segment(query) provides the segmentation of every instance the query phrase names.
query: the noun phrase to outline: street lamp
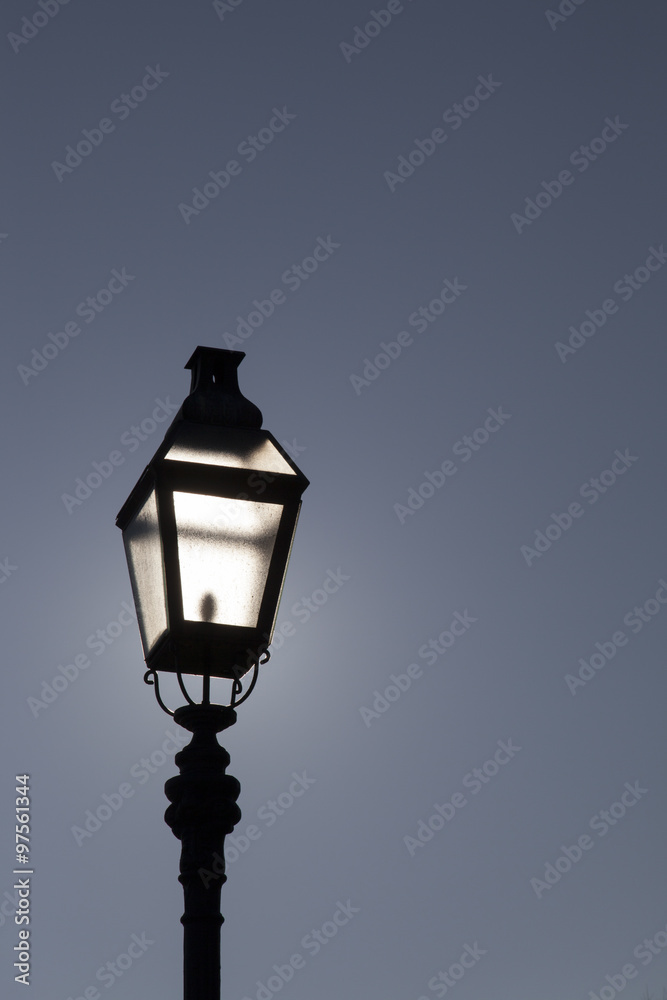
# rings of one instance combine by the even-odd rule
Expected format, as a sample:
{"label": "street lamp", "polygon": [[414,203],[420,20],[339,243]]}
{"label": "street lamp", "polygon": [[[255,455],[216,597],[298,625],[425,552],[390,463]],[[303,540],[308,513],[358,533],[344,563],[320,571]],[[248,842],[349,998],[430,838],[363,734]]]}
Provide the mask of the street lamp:
{"label": "street lamp", "polygon": [[[240,818],[238,780],[224,773],[230,757],[218,743],[215,735],[236,722],[236,707],[248,697],[256,681],[259,664],[267,659],[301,502],[308,481],[270,432],[261,429],[262,412],[239,392],[237,369],[245,353],[198,346],[185,367],[192,371],[191,390],[157,450],[120,511],[116,522],[122,531],[147,670],[143,679],[153,685],[159,705],[194,737],[176,757],[181,775],[168,780],[164,788],[171,803],[164,818],[182,844],[179,879],[184,887],[184,1000],[220,1000],[220,891],[224,880],[224,839]],[[159,670],[175,674],[187,704],[171,712],[164,703],[159,686]],[[225,706],[210,703],[210,677],[232,680],[230,704]],[[196,704],[185,687],[184,675],[202,675],[202,700]],[[253,670],[245,693],[242,678]]]}

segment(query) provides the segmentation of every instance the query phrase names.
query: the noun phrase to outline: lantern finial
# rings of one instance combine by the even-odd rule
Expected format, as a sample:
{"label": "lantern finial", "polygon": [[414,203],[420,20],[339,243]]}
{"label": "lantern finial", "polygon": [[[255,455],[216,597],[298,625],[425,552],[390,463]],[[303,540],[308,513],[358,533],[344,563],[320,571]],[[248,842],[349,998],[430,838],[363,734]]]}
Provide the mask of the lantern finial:
{"label": "lantern finial", "polygon": [[198,346],[185,366],[192,374],[190,394],[183,403],[182,415],[185,419],[197,423],[228,427],[262,428],[262,414],[258,407],[241,394],[238,384],[238,366],[245,356],[245,352]]}

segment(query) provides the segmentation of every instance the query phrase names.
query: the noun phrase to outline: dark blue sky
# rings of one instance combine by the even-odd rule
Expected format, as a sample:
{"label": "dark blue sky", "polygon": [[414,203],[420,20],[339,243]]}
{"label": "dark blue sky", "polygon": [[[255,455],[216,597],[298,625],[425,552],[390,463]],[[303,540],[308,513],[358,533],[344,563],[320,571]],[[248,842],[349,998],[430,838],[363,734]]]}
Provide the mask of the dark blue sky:
{"label": "dark blue sky", "polygon": [[[667,624],[664,445],[665,147],[664,7],[652,2],[470,2],[208,3],[8,1],[3,5],[5,120],[0,248],[5,330],[0,384],[5,432],[0,569],[4,651],[2,875],[0,921],[3,996],[24,996],[12,969],[14,774],[32,775],[32,997],[48,1000],[181,996],[179,845],[163,823],[164,787],[185,734],[160,712],[142,678],[144,666],[116,515],[190,386],[183,367],[197,344],[245,350],[240,385],[310,480],[279,615],[283,636],[227,739],[243,812],[223,891],[223,995],[234,1000],[367,998],[479,997],[626,1000],[667,984],[664,635]],[[90,836],[80,833],[100,809],[106,818]]]}

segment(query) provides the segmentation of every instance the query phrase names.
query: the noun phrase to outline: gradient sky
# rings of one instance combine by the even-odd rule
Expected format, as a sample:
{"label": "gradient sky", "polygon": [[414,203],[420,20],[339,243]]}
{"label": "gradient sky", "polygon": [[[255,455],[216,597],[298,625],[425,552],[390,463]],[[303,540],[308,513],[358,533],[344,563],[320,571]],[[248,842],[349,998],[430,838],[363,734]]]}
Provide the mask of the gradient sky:
{"label": "gradient sky", "polygon": [[[666,628],[664,316],[666,294],[664,5],[649,0],[503,4],[482,0],[197,3],[6,0],[1,9],[5,114],[0,255],[5,318],[0,383],[4,431],[2,480],[3,768],[0,838],[0,994],[42,1000],[179,1000],[182,962],[180,846],[162,820],[175,747],[186,736],[160,709],[142,680],[144,665],[115,515],[163,437],[162,418],[188,394],[186,362],[197,344],[245,350],[240,386],[310,479],[278,620],[289,630],[224,740],[242,790],[239,846],[223,890],[223,996],[228,1000],[363,999],[636,1000],[667,985],[665,646]],[[14,775],[28,772],[32,799],[31,987],[15,983],[13,901]],[[129,795],[89,838],[75,833],[123,785]],[[68,500],[96,465],[109,473],[79,503]],[[303,959],[279,992],[274,970]],[[311,931],[332,926],[340,929],[316,949]]]}

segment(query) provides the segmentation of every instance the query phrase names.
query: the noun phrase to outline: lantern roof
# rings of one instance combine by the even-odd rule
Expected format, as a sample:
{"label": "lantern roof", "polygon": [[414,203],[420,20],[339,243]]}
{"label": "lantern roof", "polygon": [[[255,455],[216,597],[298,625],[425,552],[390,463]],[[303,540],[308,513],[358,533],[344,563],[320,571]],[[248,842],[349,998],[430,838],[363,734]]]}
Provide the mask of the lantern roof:
{"label": "lantern roof", "polygon": [[[198,346],[185,366],[192,374],[190,391],[166,432],[164,439],[120,510],[115,523],[123,529],[152,488],[157,467],[167,468],[175,463],[192,463],[200,467],[207,466],[247,473],[254,472],[265,475],[268,481],[276,477],[288,476],[294,482],[292,488],[302,492],[310,483],[269,431],[261,429],[262,414],[258,407],[241,394],[238,384],[238,367],[246,352]],[[289,480],[282,480],[287,488]]]}

